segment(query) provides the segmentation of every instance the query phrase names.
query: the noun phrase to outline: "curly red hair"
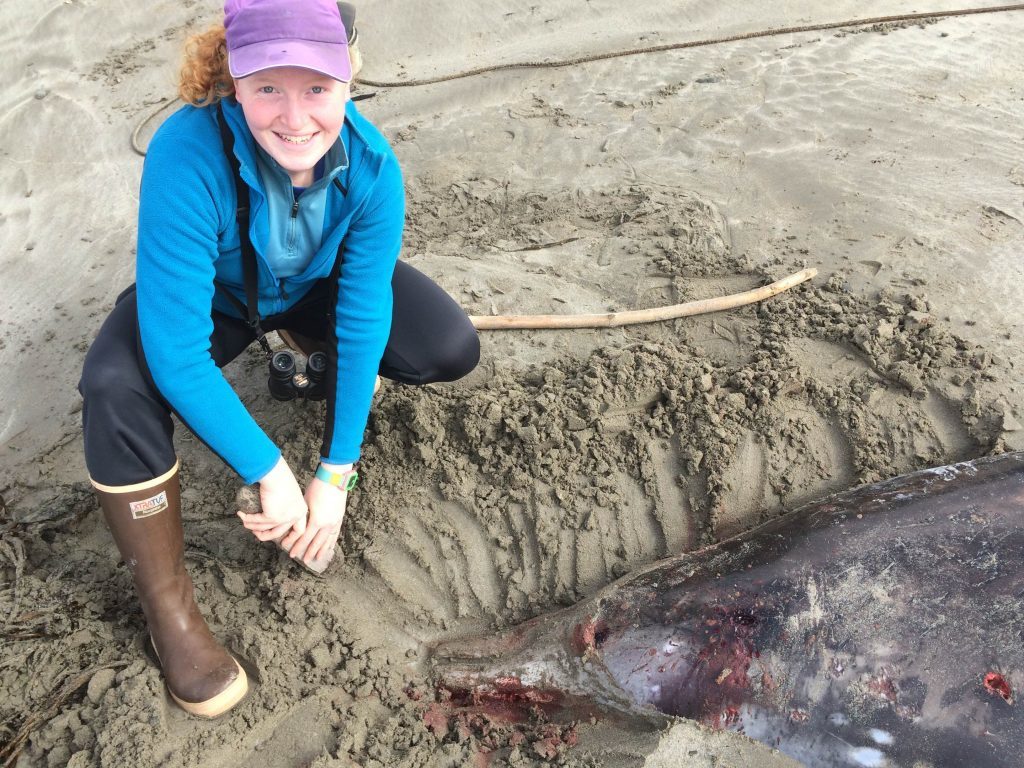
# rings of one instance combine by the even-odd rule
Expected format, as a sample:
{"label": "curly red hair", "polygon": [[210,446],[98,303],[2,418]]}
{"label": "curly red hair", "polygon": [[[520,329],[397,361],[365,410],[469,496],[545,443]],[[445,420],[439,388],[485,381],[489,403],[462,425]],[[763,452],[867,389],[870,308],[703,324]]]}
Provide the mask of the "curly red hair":
{"label": "curly red hair", "polygon": [[234,83],[229,71],[224,26],[220,25],[193,35],[185,42],[184,60],[179,73],[178,95],[184,101],[195,106],[207,106],[234,94]]}

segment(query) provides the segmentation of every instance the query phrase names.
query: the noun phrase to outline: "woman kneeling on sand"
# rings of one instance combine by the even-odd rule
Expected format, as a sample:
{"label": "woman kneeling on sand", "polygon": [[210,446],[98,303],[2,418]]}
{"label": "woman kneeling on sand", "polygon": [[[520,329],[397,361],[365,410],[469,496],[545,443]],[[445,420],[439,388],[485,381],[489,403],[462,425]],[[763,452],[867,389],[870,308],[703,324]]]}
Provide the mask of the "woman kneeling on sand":
{"label": "woman kneeling on sand", "polygon": [[[177,459],[172,444],[172,412],[248,483],[258,483],[262,512],[240,516],[257,540],[274,540],[307,563],[330,556],[337,542],[377,376],[414,384],[455,380],[474,368],[480,355],[477,336],[464,312],[433,281],[397,260],[405,217],[401,169],[387,142],[349,101],[352,66],[346,31],[337,6],[329,0],[227,0],[223,27],[193,38],[188,47],[178,92],[188,104],[168,119],[150,143],[141,183],[136,284],[121,295],[86,358],[81,383],[86,464],[117,547],[130,568],[171,696],[188,712],[213,717],[233,707],[247,691],[246,673],[211,634],[194,601],[192,584],[184,566]],[[219,370],[257,339],[266,350],[264,331],[286,330],[307,353],[320,346],[327,360],[321,385],[327,414],[319,467],[303,493],[281,452],[255,422]]]}

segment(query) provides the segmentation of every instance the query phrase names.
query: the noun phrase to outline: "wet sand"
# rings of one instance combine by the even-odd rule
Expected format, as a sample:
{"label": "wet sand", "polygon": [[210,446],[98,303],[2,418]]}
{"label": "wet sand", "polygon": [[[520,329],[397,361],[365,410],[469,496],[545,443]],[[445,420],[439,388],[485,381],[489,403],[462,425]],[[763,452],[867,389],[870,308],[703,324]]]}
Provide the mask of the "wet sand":
{"label": "wet sand", "polygon": [[[260,673],[253,693],[230,717],[213,724],[194,721],[172,705],[144,648],[142,616],[88,487],[80,446],[77,377],[85,351],[117,294],[131,281],[140,158],[129,150],[128,135],[171,92],[181,39],[217,17],[216,2],[97,5],[86,0],[38,5],[19,0],[0,9],[7,89],[0,99],[0,217],[3,315],[0,324],[0,488],[4,501],[0,565],[0,742],[6,741],[69,677],[108,664],[34,730],[18,766],[171,765],[462,766],[490,752],[495,765],[784,765],[786,760],[740,738],[681,722],[667,732],[639,733],[611,722],[496,724],[465,719],[442,728],[426,714],[434,698],[423,648],[433,640],[504,626],[579,599],[641,564],[718,539],[834,491],[915,469],[1024,447],[1024,357],[1020,350],[1024,231],[1023,81],[1019,55],[1024,13],[774,37],[555,69],[519,70],[415,88],[382,88],[360,107],[392,140],[405,172],[409,213],[403,258],[434,277],[472,313],[596,312],[649,307],[746,290],[808,265],[820,270],[814,282],[756,307],[662,324],[610,330],[485,333],[481,367],[459,384],[415,389],[386,383],[374,404],[362,460],[363,484],[348,506],[343,560],[318,581],[247,535],[231,512],[238,479],[180,429],[188,561],[212,629]],[[424,77],[513,60],[557,58],[797,24],[910,11],[910,4],[786,4],[775,11],[634,2],[627,10],[596,0],[585,6],[478,3],[469,11],[434,2],[405,15],[382,3],[359,5],[366,78]],[[253,349],[226,372],[298,473],[312,473],[323,415],[319,406],[275,403],[266,394],[264,364]]]}

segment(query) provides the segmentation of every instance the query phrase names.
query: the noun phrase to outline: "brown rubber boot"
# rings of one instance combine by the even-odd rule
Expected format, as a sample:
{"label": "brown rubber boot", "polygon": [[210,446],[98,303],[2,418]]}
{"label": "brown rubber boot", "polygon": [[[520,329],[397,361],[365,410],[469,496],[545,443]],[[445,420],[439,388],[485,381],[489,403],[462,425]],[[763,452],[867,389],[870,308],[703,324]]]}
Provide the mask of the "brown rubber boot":
{"label": "brown rubber boot", "polygon": [[107,522],[118,548],[132,575],[171,697],[186,711],[204,717],[215,717],[227,711],[240,701],[248,689],[247,675],[236,661],[214,638],[194,601],[193,585],[184,565],[184,548],[177,463],[169,472],[153,480],[130,486],[106,487],[93,481]]}

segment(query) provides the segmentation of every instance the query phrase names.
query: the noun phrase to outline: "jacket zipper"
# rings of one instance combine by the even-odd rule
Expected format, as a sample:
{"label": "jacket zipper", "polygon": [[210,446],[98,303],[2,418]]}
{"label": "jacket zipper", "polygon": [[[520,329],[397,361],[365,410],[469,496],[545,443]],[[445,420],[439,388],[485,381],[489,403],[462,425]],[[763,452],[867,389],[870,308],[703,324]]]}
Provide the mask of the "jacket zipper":
{"label": "jacket zipper", "polygon": [[[293,250],[294,247],[296,223],[299,210],[299,201],[296,197],[293,201],[290,214],[289,240],[288,245],[289,250]],[[288,301],[288,295],[284,287],[284,280],[279,280],[278,285],[279,293],[282,299]]]}
{"label": "jacket zipper", "polygon": [[295,247],[297,220],[299,209],[299,199],[293,199],[290,216],[288,242],[287,245],[289,251],[293,251]]}

